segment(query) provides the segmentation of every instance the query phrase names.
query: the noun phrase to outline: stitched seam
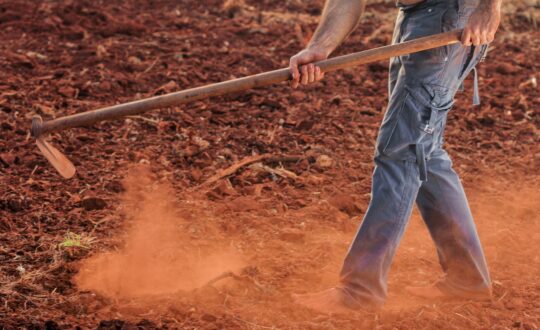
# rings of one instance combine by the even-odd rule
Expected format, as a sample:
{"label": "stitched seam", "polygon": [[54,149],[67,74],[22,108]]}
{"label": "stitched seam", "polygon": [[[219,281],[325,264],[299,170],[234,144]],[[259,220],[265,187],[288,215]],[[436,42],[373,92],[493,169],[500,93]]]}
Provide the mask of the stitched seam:
{"label": "stitched seam", "polygon": [[[411,185],[409,181],[411,177],[411,172],[414,167],[415,163],[406,161],[406,176],[403,184],[404,186],[401,195],[401,199],[397,214],[398,214],[398,220],[403,219],[405,211],[405,204],[406,197],[407,187]],[[401,220],[394,228],[390,235],[391,239],[394,239],[397,232],[403,229],[407,221]]]}
{"label": "stitched seam", "polygon": [[406,102],[410,95],[410,93],[407,89],[407,92],[400,106],[398,111],[396,113],[396,117],[393,124],[389,134],[388,135],[387,139],[384,143],[383,153],[388,156],[389,153],[387,149],[388,149],[392,138],[395,132],[397,126],[400,120],[401,114],[405,106]]}
{"label": "stitched seam", "polygon": [[[446,60],[443,68],[440,72],[437,77],[439,81],[442,77],[446,76],[446,72],[448,69],[449,63],[448,59],[450,52],[450,45],[445,45],[447,46],[443,46],[441,50],[443,53],[444,58],[446,58]],[[447,14],[450,9],[451,8],[446,8],[442,13],[440,17],[440,27],[439,29],[440,33],[446,32],[444,28],[444,23],[443,25],[444,18]]]}

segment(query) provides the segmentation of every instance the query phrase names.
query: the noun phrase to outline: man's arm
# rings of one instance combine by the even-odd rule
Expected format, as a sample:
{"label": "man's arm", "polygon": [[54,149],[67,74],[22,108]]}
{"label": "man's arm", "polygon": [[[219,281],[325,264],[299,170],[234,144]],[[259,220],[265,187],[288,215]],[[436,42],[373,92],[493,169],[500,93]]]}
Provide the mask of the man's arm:
{"label": "man's arm", "polygon": [[324,77],[324,73],[319,68],[311,63],[326,59],[353,30],[357,25],[365,7],[366,0],[327,0],[323,12],[319,25],[307,47],[290,59],[290,69],[293,78],[291,84],[294,89],[301,83],[304,85],[320,80]]}
{"label": "man's arm", "polygon": [[467,46],[474,45],[476,46],[492,42],[496,32],[500,23],[501,7],[502,0],[480,0],[479,5],[469,18],[468,22],[464,29],[462,36],[462,43]]}

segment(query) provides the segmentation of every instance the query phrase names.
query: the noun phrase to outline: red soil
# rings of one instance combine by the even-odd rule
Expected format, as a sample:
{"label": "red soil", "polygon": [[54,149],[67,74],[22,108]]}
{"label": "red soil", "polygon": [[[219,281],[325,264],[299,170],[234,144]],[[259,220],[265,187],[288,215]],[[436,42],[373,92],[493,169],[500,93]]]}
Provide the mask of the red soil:
{"label": "red soil", "polygon": [[[482,106],[472,108],[470,90],[462,94],[448,121],[447,146],[469,194],[494,281],[494,301],[482,303],[468,301],[432,303],[409,299],[402,286],[429,283],[440,275],[434,248],[418,215],[414,215],[391,272],[388,305],[376,315],[321,316],[292,303],[291,293],[324,289],[335,283],[341,261],[369,200],[372,148],[386,101],[386,62],[333,73],[316,86],[291,92],[286,84],[145,114],[143,118],[132,118],[54,134],[51,140],[73,160],[79,171],[73,180],[62,180],[39,154],[28,133],[31,115],[40,114],[46,119],[286,66],[290,56],[302,47],[314,29],[323,1],[249,1],[237,7],[232,0],[224,10],[221,1],[61,1],[31,2],[0,1],[0,321],[0,328],[142,327],[197,328],[401,328],[512,328],[535,329],[540,327],[540,283],[537,275],[540,263],[536,247],[540,240],[539,151],[540,97],[537,84],[540,61],[537,25],[538,9],[521,2],[508,4],[503,26],[486,62],[480,65]],[[339,54],[380,46],[389,43],[395,10],[390,2],[377,1],[369,6],[362,25],[339,50]],[[245,167],[206,191],[198,186],[217,172],[252,154],[301,155],[301,161],[267,162]],[[87,248],[59,247],[67,232],[84,235]],[[228,270],[234,272],[208,285],[204,285]],[[134,163],[149,164],[141,171]]]}

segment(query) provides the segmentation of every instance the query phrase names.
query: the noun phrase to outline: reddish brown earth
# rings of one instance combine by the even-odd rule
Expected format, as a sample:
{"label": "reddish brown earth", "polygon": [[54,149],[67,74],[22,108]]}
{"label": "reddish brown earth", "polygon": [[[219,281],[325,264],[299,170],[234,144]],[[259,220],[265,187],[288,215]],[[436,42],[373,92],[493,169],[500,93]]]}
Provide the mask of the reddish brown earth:
{"label": "reddish brown earth", "polygon": [[[5,328],[189,328],[438,329],[538,329],[540,325],[540,262],[537,247],[540,242],[539,144],[540,100],[537,83],[540,60],[539,6],[533,1],[507,3],[502,28],[486,61],[480,65],[482,106],[470,106],[471,91],[460,94],[457,106],[451,111],[446,143],[469,194],[494,281],[493,302],[428,302],[409,298],[403,290],[405,285],[428,284],[440,275],[435,250],[418,215],[414,215],[393,266],[389,282],[390,294],[386,307],[378,314],[319,315],[294,304],[290,294],[327,288],[335,283],[340,264],[368,203],[373,144],[386,102],[386,62],[337,72],[314,87],[293,91],[282,85],[153,112],[142,116],[54,134],[51,140],[72,159],[79,171],[73,180],[63,180],[38,152],[28,133],[31,115],[38,114],[47,119],[286,66],[289,57],[302,47],[314,29],[323,1],[252,1],[236,6],[237,1],[186,1],[5,1],[0,1],[0,293],[0,327]],[[369,7],[362,25],[337,52],[341,54],[388,44],[395,12],[391,1],[374,1]],[[272,159],[247,166],[209,187],[200,186],[206,179],[250,155],[300,155],[293,161]],[[60,246],[68,232],[83,236],[83,247]]]}

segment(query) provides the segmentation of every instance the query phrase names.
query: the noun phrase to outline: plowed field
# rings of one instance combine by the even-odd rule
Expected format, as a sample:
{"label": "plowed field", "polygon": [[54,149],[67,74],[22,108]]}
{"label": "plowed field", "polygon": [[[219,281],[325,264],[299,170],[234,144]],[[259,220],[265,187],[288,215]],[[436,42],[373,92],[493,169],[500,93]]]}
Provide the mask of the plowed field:
{"label": "plowed field", "polygon": [[[74,162],[78,172],[73,179],[63,180],[40,154],[29,134],[31,117],[36,114],[48,119],[287,66],[289,57],[305,46],[316,26],[323,0],[241,1],[101,1],[0,1],[0,328],[61,328],[142,329],[165,328],[204,329],[265,329],[276,328],[317,329],[538,329],[540,325],[539,245],[540,241],[540,96],[538,85],[540,62],[539,1],[515,1],[505,4],[503,24],[485,62],[479,65],[482,105],[473,108],[470,80],[449,116],[446,146],[463,181],[473,209],[494,282],[493,302],[428,302],[409,298],[402,287],[430,283],[441,275],[434,247],[418,213],[414,214],[390,273],[388,305],[377,314],[320,315],[294,304],[290,294],[326,289],[336,283],[342,259],[368,205],[375,137],[385,109],[387,94],[387,62],[383,62],[332,73],[315,86],[292,91],[287,84],[226,96],[53,134],[50,140]],[[371,1],[361,25],[335,54],[343,54],[389,44],[396,10],[392,1]],[[245,165],[209,183],[213,176],[244,161]]]}

